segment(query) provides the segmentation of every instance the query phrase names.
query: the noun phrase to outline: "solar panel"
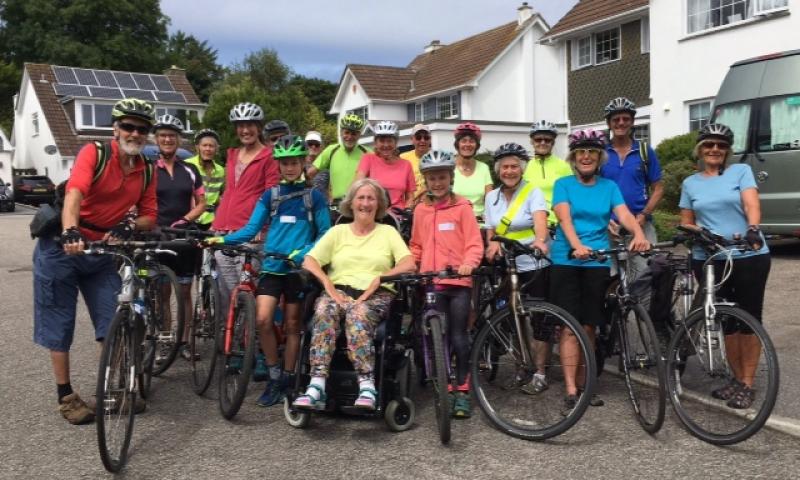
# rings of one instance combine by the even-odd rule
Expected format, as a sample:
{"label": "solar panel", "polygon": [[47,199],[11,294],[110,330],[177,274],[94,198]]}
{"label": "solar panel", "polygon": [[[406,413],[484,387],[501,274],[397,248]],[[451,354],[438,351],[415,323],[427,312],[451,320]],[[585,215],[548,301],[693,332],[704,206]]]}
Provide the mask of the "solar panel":
{"label": "solar panel", "polygon": [[127,89],[123,89],[122,91],[125,98],[135,98],[148,101],[152,101],[155,100],[153,92],[145,90]]}
{"label": "solar panel", "polygon": [[118,83],[121,88],[136,89],[138,88],[131,74],[126,72],[114,72],[114,76]]}
{"label": "solar panel", "polygon": [[135,81],[138,89],[147,90],[157,90],[153,82],[148,74],[137,74],[132,74]]}
{"label": "solar panel", "polygon": [[166,92],[170,92],[175,91],[168,77],[164,75],[150,75],[151,78],[158,91]]}
{"label": "solar panel", "polygon": [[60,84],[79,84],[72,68],[55,66],[54,65],[53,69],[55,76],[57,80]]}
{"label": "solar panel", "polygon": [[100,86],[112,88],[117,88],[118,86],[116,81],[112,72],[105,70],[94,70],[95,76],[97,79]]}
{"label": "solar panel", "polygon": [[80,85],[58,84],[53,84],[56,96],[80,96],[85,97],[89,96],[88,87]]}
{"label": "solar panel", "polygon": [[84,85],[90,86],[94,86],[98,85],[97,81],[94,74],[92,70],[81,69],[73,69],[77,77],[79,84]]}
{"label": "solar panel", "polygon": [[99,87],[93,86],[89,88],[92,97],[114,99],[119,99],[123,98],[123,97],[119,88],[115,88]]}
{"label": "solar panel", "polygon": [[186,100],[183,94],[178,92],[164,92],[156,91],[154,93],[158,101],[169,102],[173,102],[186,103]]}

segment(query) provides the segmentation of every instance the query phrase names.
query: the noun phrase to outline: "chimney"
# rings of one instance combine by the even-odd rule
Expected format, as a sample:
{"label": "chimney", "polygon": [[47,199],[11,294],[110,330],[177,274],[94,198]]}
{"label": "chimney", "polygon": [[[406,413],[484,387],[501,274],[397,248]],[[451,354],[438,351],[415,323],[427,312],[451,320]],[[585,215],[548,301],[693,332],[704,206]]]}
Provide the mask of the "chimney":
{"label": "chimney", "polygon": [[432,40],[430,44],[425,47],[424,52],[426,53],[430,53],[435,51],[443,47],[444,47],[439,40]]}
{"label": "chimney", "polygon": [[517,8],[518,12],[518,25],[522,25],[529,19],[533,16],[533,10],[528,4],[528,2],[523,2],[521,6]]}
{"label": "chimney", "polygon": [[167,75],[171,75],[180,74],[185,75],[185,69],[183,69],[175,65],[172,65],[172,66],[165,70],[164,69],[164,74]]}

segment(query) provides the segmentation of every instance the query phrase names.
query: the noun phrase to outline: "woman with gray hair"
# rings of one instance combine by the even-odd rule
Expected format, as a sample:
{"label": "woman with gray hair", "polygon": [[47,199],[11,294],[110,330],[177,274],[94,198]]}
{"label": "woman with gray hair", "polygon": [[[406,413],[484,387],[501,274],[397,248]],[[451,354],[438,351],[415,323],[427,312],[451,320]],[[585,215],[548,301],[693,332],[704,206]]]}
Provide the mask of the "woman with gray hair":
{"label": "woman with gray hair", "polygon": [[[324,287],[324,292],[316,302],[310,351],[311,381],[304,394],[299,396],[293,403],[295,408],[320,410],[325,408],[326,401],[325,388],[341,319],[343,318],[348,348],[348,357],[359,375],[359,395],[354,405],[369,412],[375,409],[377,393],[374,382],[374,350],[372,344],[375,330],[380,320],[386,318],[394,293],[380,284],[380,277],[415,271],[415,261],[397,230],[390,226],[377,223],[386,213],[388,205],[387,196],[381,186],[373,179],[359,179],[352,184],[340,205],[341,214],[353,218],[353,223],[336,225],[326,233],[305,257],[303,267],[315,276]],[[327,266],[328,273],[322,269]]]}

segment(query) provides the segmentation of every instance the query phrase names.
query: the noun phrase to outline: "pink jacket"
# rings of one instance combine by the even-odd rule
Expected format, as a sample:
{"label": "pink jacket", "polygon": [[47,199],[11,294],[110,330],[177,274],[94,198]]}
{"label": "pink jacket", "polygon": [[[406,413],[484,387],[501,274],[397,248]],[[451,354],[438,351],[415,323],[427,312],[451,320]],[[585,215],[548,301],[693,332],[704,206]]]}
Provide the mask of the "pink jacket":
{"label": "pink jacket", "polygon": [[235,168],[238,158],[238,148],[229,148],[227,152],[226,169],[226,181],[220,203],[216,210],[212,229],[230,231],[241,229],[248,221],[255,207],[256,202],[266,190],[279,183],[280,179],[278,162],[274,160],[271,147],[265,146],[245,168],[237,183],[235,177]]}
{"label": "pink jacket", "polygon": [[[419,203],[414,210],[413,225],[410,243],[410,249],[419,267],[420,272],[439,271],[451,265],[455,270],[462,265],[479,266],[483,255],[483,244],[479,226],[473,212],[471,204],[466,199],[457,196],[454,201],[448,202],[443,206],[435,206],[426,200]],[[441,284],[468,287],[472,285],[471,277],[457,279],[447,279],[436,282]]]}

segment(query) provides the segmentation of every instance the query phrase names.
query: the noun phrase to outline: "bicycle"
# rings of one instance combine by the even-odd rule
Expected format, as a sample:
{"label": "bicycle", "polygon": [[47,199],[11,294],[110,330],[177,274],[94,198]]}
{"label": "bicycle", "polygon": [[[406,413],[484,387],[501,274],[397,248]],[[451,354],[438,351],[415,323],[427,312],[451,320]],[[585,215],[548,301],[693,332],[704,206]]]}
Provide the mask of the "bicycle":
{"label": "bicycle", "polygon": [[112,244],[101,242],[90,242],[85,250],[84,254],[104,254],[113,255],[122,261],[122,288],[117,298],[118,306],[103,343],[98,370],[96,393],[96,419],[99,453],[105,468],[111,472],[119,472],[126,463],[133,431],[135,404],[137,393],[146,399],[149,393],[151,372],[155,355],[155,342],[158,335],[157,324],[159,320],[158,303],[162,282],[174,280],[174,275],[168,268],[157,264],[154,259],[158,253],[175,254],[170,248],[184,246],[183,242],[158,242],[123,241]]}
{"label": "bicycle", "polygon": [[[508,302],[486,321],[476,336],[471,352],[471,378],[474,394],[482,411],[492,425],[508,435],[527,440],[545,440],[565,432],[579,420],[588,407],[596,382],[596,364],[587,334],[577,320],[560,307],[535,298],[523,297],[521,291],[528,285],[520,285],[516,263],[516,255],[528,255],[540,260],[548,261],[541,253],[513,240],[497,236],[491,239],[500,243],[507,274],[497,289],[509,291]],[[585,388],[572,410],[562,413],[563,398],[553,387],[536,395],[525,394],[520,388],[536,373],[531,344],[533,339],[548,342],[555,347],[546,366],[551,372],[551,384],[563,366],[585,368]],[[577,360],[561,358],[559,346],[561,335],[575,335],[583,363],[570,363]]]}
{"label": "bicycle", "polygon": [[[717,445],[730,445],[744,441],[760,430],[766,422],[774,407],[779,389],[779,368],[776,350],[764,327],[750,314],[732,303],[717,297],[716,291],[728,279],[734,266],[733,253],[737,250],[743,251],[749,248],[743,240],[730,241],[705,229],[696,229],[678,226],[685,236],[676,240],[702,247],[709,254],[702,267],[703,279],[695,302],[684,318],[675,318],[676,326],[666,353],[667,390],[676,415],[690,433],[701,440]],[[758,359],[747,367],[753,369],[751,387],[756,394],[753,407],[743,410],[731,408],[723,400],[712,397],[713,393],[744,377],[740,371],[738,376],[729,362],[729,342],[736,342],[734,337],[745,336],[747,331],[752,332],[752,341],[758,343]],[[724,259],[721,281],[717,284],[714,260]],[[691,268],[680,273],[686,277],[684,284],[691,285]],[[690,290],[681,290],[681,302],[689,302]]]}

